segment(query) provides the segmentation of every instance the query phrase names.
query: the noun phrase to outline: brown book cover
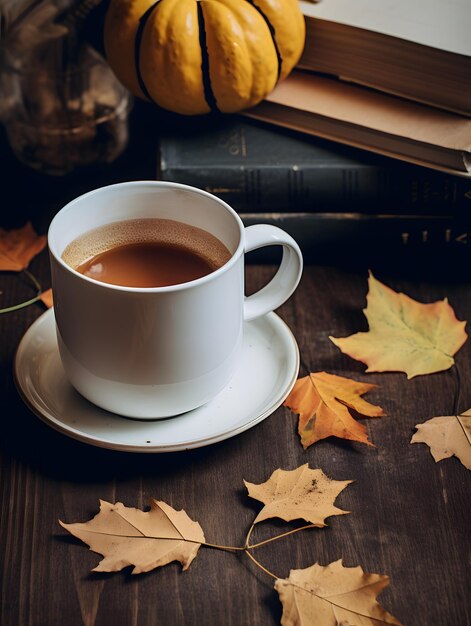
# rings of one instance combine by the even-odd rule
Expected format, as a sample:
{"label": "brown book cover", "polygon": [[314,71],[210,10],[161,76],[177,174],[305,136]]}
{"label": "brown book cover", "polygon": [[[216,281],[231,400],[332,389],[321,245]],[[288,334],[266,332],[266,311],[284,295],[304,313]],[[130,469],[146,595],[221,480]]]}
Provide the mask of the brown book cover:
{"label": "brown book cover", "polygon": [[300,0],[300,6],[306,20],[307,34],[305,49],[299,64],[300,68],[330,74],[387,92],[471,117],[471,38],[468,33],[471,22],[471,2],[467,0],[380,0],[327,0],[317,3]]}
{"label": "brown book cover", "polygon": [[296,70],[286,79],[259,105],[244,113],[250,117],[368,150],[420,165],[463,176],[471,176],[471,119],[462,116],[335,79]]}

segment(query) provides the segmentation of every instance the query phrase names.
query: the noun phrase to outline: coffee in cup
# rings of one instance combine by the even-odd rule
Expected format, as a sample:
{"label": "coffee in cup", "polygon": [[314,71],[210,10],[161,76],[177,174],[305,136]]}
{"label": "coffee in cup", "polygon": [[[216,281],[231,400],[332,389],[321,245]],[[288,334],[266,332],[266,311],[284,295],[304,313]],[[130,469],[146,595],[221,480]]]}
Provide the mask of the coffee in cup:
{"label": "coffee in cup", "polygon": [[229,250],[220,240],[206,230],[173,220],[157,218],[148,218],[116,222],[96,228],[81,235],[67,246],[62,255],[62,259],[79,273],[101,282],[122,286],[148,288],[175,285],[198,279],[211,273],[226,263],[231,257]]}

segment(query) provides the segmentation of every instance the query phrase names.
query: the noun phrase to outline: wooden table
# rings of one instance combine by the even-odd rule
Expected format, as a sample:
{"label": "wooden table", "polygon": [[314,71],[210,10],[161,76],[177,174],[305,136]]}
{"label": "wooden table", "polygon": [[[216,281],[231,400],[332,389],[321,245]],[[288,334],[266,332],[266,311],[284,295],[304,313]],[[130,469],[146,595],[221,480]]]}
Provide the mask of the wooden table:
{"label": "wooden table", "polygon": [[[131,576],[129,568],[117,574],[90,574],[101,558],[60,528],[58,521],[86,521],[98,511],[99,499],[145,508],[153,497],[185,511],[202,525],[208,542],[240,546],[261,504],[249,498],[242,480],[263,483],[277,467],[289,470],[306,463],[337,480],[355,480],[338,498],[336,504],[351,514],[329,518],[327,528],[303,531],[257,549],[256,557],[269,571],[286,578],[291,570],[343,559],[345,566],[361,565],[365,571],[389,574],[392,583],[380,596],[381,604],[408,626],[466,626],[471,624],[470,587],[470,473],[455,457],[435,464],[426,445],[408,445],[416,424],[438,415],[448,415],[471,408],[471,340],[457,354],[457,367],[442,373],[409,380],[401,373],[365,374],[365,366],[341,354],[327,336],[344,336],[367,327],[361,311],[365,304],[367,267],[371,267],[379,279],[425,303],[447,296],[460,319],[471,319],[471,281],[467,256],[458,261],[443,257],[373,255],[353,248],[347,251],[334,250],[307,267],[296,294],[278,311],[298,339],[303,371],[324,371],[380,385],[366,399],[383,407],[388,417],[363,421],[376,448],[329,438],[303,451],[296,430],[296,419],[284,406],[247,432],[217,444],[185,452],[166,454],[132,454],[92,447],[59,434],[43,423],[22,403],[13,383],[12,364],[15,350],[24,332],[44,310],[40,303],[0,317],[1,416],[0,459],[0,626],[152,626],[267,626],[280,623],[282,609],[271,578],[244,556],[202,548],[186,573],[176,562],[140,576]],[[2,227],[18,226],[30,217],[43,232],[56,209],[73,195],[86,189],[57,179],[24,181],[22,168],[20,182],[5,166],[3,161]],[[0,273],[0,307],[30,298],[31,288],[19,274]],[[148,160],[146,169],[132,165],[138,161],[132,158],[105,179],[99,172],[87,180],[88,187],[114,180],[153,177],[154,165]],[[259,525],[252,538],[259,541],[301,524],[271,520]],[[266,282],[274,268],[256,264],[247,268],[247,285],[250,292]],[[50,278],[46,250],[32,262],[30,270],[48,287]],[[17,211],[20,205],[28,206],[24,215]]]}
{"label": "wooden table", "polygon": [[[290,568],[304,568],[317,561],[323,565],[342,558],[345,566],[361,565],[366,571],[389,574],[392,584],[379,596],[383,605],[405,624],[416,626],[464,626],[471,623],[469,576],[470,520],[470,473],[454,458],[435,464],[426,445],[408,445],[416,424],[436,415],[452,414],[457,396],[457,369],[408,381],[403,373],[365,375],[363,365],[339,353],[327,335],[343,336],[366,326],[361,311],[365,301],[366,275],[365,271],[315,265],[307,267],[297,293],[278,311],[297,337],[304,367],[325,371],[380,385],[367,399],[384,407],[388,417],[364,421],[375,448],[330,438],[304,451],[299,443],[294,416],[283,406],[250,431],[209,447],[171,454],[132,454],[86,446],[52,430],[31,413],[16,393],[11,370],[15,349],[23,333],[43,311],[40,304],[0,317],[2,435],[1,439],[0,616],[1,626],[84,626],[182,624],[265,626],[280,623],[281,607],[271,578],[253,565],[247,557],[202,548],[187,573],[176,562],[144,575],[131,576],[129,569],[115,574],[90,574],[101,558],[60,528],[57,520],[86,521],[98,511],[99,499],[145,508],[152,496],[186,512],[203,526],[208,542],[240,546],[260,504],[248,497],[242,481],[264,482],[276,468],[293,469],[305,462],[338,480],[355,480],[339,497],[336,504],[352,514],[330,518],[328,528],[304,531],[257,549],[256,558],[279,577],[288,576]],[[469,278],[443,282],[378,273],[378,278],[424,302],[448,296],[460,319],[470,317],[471,289]],[[458,411],[471,407],[471,341],[456,355],[461,382]],[[30,287],[17,275],[1,273],[2,304],[27,298]],[[246,283],[252,290],[268,279],[273,267],[249,266]],[[283,522],[267,521],[257,527],[254,538],[260,540],[293,527]],[[33,261],[31,270],[47,285],[48,260],[45,252]]]}

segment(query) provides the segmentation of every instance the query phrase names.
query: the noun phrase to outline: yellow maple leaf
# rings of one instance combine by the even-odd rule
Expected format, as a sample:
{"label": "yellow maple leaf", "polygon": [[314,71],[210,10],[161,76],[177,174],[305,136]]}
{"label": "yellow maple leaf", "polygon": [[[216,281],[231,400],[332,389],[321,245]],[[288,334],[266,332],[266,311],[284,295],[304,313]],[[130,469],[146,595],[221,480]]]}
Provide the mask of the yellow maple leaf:
{"label": "yellow maple leaf", "polygon": [[430,451],[435,461],[437,462],[454,455],[458,458],[464,466],[471,470],[471,408],[469,410],[459,415],[443,416],[434,417],[423,423],[416,425],[417,431],[411,439],[411,443],[425,443],[430,447]]}
{"label": "yellow maple leaf", "polygon": [[343,567],[341,559],[323,567],[317,563],[305,569],[291,570],[288,579],[276,579],[275,588],[279,595],[283,610],[281,622],[282,626],[301,626],[308,624],[319,626],[336,626],[344,624],[350,626],[378,626],[383,623],[401,626],[400,622],[383,608],[377,601],[377,596],[389,583],[389,577],[384,575],[365,573],[361,567]]}
{"label": "yellow maple leaf", "polygon": [[348,337],[342,338],[330,337],[331,341],[344,353],[368,365],[366,372],[404,371],[409,379],[415,376],[433,373],[449,369],[454,363],[453,356],[466,341],[465,322],[457,319],[453,310],[446,299],[428,304],[421,303],[402,293],[396,292],[374,278],[370,271],[368,282],[367,306],[364,312],[369,324],[369,331],[356,333]]}
{"label": "yellow maple leaf", "polygon": [[326,526],[325,519],[333,515],[341,515],[349,513],[334,506],[334,501],[341,491],[353,481],[337,481],[329,478],[319,469],[311,469],[305,464],[291,471],[279,469],[275,470],[266,482],[259,484],[250,483],[244,480],[249,496],[266,504],[256,517],[254,524],[269,518],[277,517],[287,521],[302,519],[320,527]]}
{"label": "yellow maple leaf", "polygon": [[67,524],[60,521],[61,526],[88,545],[91,550],[105,556],[92,571],[118,571],[129,565],[134,565],[133,574],[143,573],[176,560],[181,562],[184,570],[188,569],[205,539],[201,526],[190,519],[184,510],[177,511],[164,502],[152,499],[150,512],[146,512],[130,507],[126,507],[121,503],[112,504],[105,501],[100,501],[100,512],[88,522]]}
{"label": "yellow maple leaf", "polygon": [[352,409],[364,416],[371,417],[379,417],[385,415],[383,409],[367,402],[361,396],[377,386],[373,384],[363,383],[324,372],[316,372],[299,379],[283,404],[299,415],[298,430],[304,449],[322,439],[331,436],[357,441],[372,445],[368,438],[366,428],[352,417],[348,409]]}
{"label": "yellow maple leaf", "polygon": [[27,268],[33,257],[43,250],[47,242],[46,236],[36,234],[30,222],[20,228],[8,231],[0,229],[0,271],[21,271]]}

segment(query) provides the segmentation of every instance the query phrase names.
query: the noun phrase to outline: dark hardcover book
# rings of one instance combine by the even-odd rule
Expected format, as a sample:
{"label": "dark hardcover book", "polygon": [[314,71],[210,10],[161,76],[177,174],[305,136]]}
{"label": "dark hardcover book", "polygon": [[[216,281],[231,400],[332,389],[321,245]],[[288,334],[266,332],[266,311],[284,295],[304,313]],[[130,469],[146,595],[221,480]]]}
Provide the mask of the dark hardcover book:
{"label": "dark hardcover book", "polygon": [[161,137],[157,178],[192,185],[214,193],[239,211],[355,211],[375,213],[386,210],[405,212],[450,212],[459,207],[471,206],[471,180],[408,164],[353,148],[279,128],[275,129],[259,124],[228,116],[219,122],[187,125],[181,133]]}
{"label": "dark hardcover book", "polygon": [[[430,259],[440,263],[449,254],[453,259],[462,258],[468,262],[471,251],[471,215],[458,217],[434,214],[421,216],[395,213],[369,214],[337,212],[330,213],[322,212],[315,213],[295,212],[255,213],[239,213],[245,226],[263,223],[278,226],[293,236],[300,246],[306,260],[337,261],[342,258],[348,258],[350,263],[361,258],[378,259],[387,257],[390,253],[393,260],[403,259],[408,255],[413,259]],[[258,262],[270,262],[280,256],[278,251],[265,248],[252,254]]]}

